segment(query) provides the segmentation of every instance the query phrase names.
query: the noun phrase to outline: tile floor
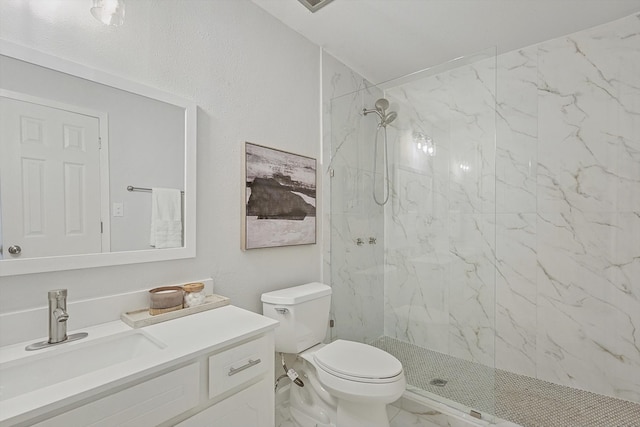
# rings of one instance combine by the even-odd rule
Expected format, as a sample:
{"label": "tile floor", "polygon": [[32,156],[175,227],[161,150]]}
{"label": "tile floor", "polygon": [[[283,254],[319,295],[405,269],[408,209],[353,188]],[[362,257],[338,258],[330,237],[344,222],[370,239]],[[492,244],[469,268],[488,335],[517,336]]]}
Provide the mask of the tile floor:
{"label": "tile floor", "polygon": [[[527,427],[640,427],[640,404],[613,398],[555,384],[497,369],[491,368],[432,351],[388,337],[382,337],[371,344],[391,353],[402,362],[409,385],[438,395],[472,408]],[[435,378],[445,379],[447,383],[443,388],[430,383]]]}

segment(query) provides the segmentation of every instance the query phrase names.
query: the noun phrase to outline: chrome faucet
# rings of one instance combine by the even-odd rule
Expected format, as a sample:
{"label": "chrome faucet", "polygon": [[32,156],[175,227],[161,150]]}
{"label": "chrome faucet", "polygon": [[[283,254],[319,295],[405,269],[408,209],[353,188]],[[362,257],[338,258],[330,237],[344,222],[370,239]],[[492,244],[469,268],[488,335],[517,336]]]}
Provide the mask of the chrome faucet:
{"label": "chrome faucet", "polygon": [[89,336],[85,332],[67,335],[67,322],[69,318],[66,305],[67,299],[67,288],[48,291],[49,309],[49,337],[48,341],[37,342],[29,345],[25,348],[28,351],[36,350],[63,343],[77,340]]}
{"label": "chrome faucet", "polygon": [[67,340],[67,321],[69,317],[66,306],[67,292],[66,288],[48,291],[49,307],[49,335],[48,344],[55,344]]}

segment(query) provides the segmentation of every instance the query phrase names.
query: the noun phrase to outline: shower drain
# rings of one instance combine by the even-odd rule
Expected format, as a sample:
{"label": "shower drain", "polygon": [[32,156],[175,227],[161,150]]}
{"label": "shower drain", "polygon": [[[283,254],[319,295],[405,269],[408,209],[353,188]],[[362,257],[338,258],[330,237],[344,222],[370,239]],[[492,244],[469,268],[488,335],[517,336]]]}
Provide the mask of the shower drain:
{"label": "shower drain", "polygon": [[437,378],[436,379],[432,379],[429,383],[429,384],[440,387],[444,387],[447,383],[449,381]]}

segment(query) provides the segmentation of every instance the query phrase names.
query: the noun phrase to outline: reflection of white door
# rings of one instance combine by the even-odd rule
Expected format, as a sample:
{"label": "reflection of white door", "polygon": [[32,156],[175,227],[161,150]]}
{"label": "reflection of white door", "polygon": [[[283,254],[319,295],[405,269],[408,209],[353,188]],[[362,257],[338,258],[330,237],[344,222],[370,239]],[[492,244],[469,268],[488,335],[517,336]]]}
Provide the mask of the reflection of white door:
{"label": "reflection of white door", "polygon": [[[29,102],[0,95],[0,176],[0,193],[2,197],[3,259],[37,257],[102,252],[101,218],[99,118],[45,105],[40,102]],[[20,246],[21,255],[11,255],[9,246]]]}

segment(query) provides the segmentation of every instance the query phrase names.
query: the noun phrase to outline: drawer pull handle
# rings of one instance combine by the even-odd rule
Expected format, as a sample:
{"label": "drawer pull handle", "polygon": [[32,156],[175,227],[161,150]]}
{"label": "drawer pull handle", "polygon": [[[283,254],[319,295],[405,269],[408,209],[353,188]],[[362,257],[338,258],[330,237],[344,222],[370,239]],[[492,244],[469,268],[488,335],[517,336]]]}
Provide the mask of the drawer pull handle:
{"label": "drawer pull handle", "polygon": [[258,364],[261,363],[261,359],[258,358],[257,360],[248,359],[250,360],[244,365],[238,368],[234,368],[232,367],[229,369],[228,376],[232,376],[238,373]]}

